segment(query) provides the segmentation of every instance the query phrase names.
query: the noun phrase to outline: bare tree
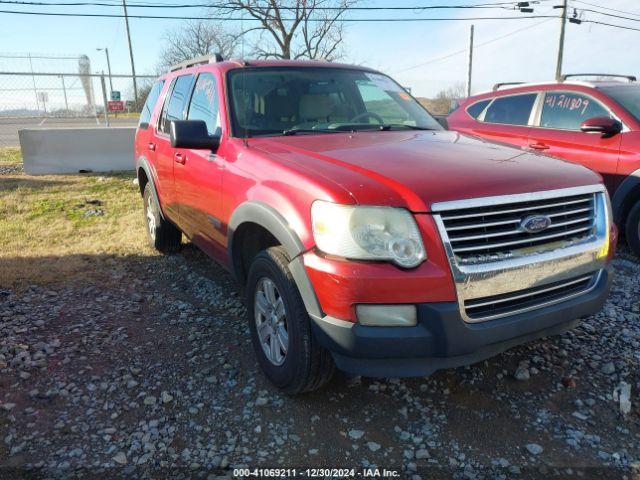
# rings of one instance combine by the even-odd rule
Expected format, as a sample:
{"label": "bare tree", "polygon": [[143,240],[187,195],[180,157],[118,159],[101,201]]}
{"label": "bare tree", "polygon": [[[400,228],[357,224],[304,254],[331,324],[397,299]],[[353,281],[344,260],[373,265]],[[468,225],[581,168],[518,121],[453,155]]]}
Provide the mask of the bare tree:
{"label": "bare tree", "polygon": [[359,0],[228,0],[217,4],[214,9],[218,15],[246,13],[248,18],[258,22],[258,27],[248,29],[244,33],[259,32],[252,44],[253,52],[258,58],[299,59],[305,58],[333,60],[341,57],[343,53],[341,49],[344,31],[343,17],[348,8],[356,4]]}
{"label": "bare tree", "polygon": [[164,38],[166,45],[161,55],[160,65],[162,69],[189,59],[210,54],[220,53],[225,58],[229,58],[235,55],[239,42],[239,35],[225,30],[221,24],[208,21],[187,22],[177,29],[166,32]]}
{"label": "bare tree", "polygon": [[447,115],[455,105],[457,102],[466,97],[466,90],[464,82],[457,82],[450,87],[437,93],[435,97],[430,99],[428,98],[419,98],[419,100],[429,111],[431,113],[435,115]]}

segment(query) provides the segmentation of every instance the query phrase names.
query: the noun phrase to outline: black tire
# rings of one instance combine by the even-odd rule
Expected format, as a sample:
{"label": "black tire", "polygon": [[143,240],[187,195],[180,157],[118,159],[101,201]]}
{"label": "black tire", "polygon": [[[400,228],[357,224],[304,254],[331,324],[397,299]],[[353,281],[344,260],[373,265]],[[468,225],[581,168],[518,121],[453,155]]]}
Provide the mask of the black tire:
{"label": "black tire", "polygon": [[[273,247],[259,253],[254,259],[250,268],[246,290],[248,323],[250,328],[253,346],[261,369],[270,381],[284,392],[293,395],[318,389],[330,381],[335,371],[335,365],[330,353],[318,344],[312,333],[309,317],[299,292],[288,267],[289,261],[282,247]],[[276,365],[270,361],[263,349],[257,330],[255,300],[259,284],[265,278],[272,281],[276,288],[277,293],[284,303],[288,336],[288,348],[282,364]]]}
{"label": "black tire", "polygon": [[[182,232],[170,222],[164,219],[161,213],[158,201],[151,185],[146,184],[143,195],[143,204],[148,241],[151,247],[165,254],[169,254],[174,253],[180,249]],[[150,217],[153,219],[155,228],[152,227]]]}
{"label": "black tire", "polygon": [[628,214],[625,226],[625,237],[630,248],[636,256],[640,257],[640,201],[637,201]]}

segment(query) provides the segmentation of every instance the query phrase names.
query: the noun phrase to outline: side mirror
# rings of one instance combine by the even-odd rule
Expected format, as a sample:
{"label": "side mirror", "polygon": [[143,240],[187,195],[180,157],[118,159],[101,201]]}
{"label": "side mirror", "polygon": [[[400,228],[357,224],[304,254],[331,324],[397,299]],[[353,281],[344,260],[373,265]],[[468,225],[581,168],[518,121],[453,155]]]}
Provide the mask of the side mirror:
{"label": "side mirror", "polygon": [[174,148],[199,149],[204,149],[215,150],[219,145],[219,138],[213,137],[208,134],[206,123],[202,120],[172,120],[170,126],[170,136],[171,146]]}
{"label": "side mirror", "polygon": [[612,136],[621,132],[623,127],[620,121],[606,116],[599,116],[590,118],[582,122],[580,128],[583,133],[595,133],[604,136]]}

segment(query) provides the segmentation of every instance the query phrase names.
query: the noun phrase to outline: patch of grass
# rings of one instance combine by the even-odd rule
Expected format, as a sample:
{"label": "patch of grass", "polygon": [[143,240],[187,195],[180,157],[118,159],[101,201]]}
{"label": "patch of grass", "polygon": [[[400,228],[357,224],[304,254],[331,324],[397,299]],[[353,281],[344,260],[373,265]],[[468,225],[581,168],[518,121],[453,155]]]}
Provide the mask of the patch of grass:
{"label": "patch of grass", "polygon": [[[17,174],[0,175],[0,274],[0,286],[23,286],[33,283],[41,284],[61,280],[68,280],[70,276],[91,276],[105,269],[104,262],[94,260],[104,258],[143,256],[148,257],[156,254],[147,245],[142,206],[138,187],[133,184],[134,173],[96,174],[53,176],[30,176]],[[19,163],[21,159],[17,149],[2,149],[0,155],[3,161],[10,158]]]}
{"label": "patch of grass", "polygon": [[6,165],[21,164],[22,162],[21,152],[19,148],[11,147],[0,147],[0,165]]}

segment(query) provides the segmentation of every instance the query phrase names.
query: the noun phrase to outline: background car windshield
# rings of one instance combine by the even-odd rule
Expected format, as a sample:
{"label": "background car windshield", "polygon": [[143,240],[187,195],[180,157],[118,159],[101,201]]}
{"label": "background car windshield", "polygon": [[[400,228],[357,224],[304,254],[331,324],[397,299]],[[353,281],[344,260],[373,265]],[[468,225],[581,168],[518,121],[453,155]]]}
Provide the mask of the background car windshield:
{"label": "background car windshield", "polygon": [[631,113],[634,117],[640,121],[640,85],[622,85],[618,86],[604,87],[601,90],[620,104]]}
{"label": "background car windshield", "polygon": [[400,86],[387,76],[371,72],[333,68],[261,68],[230,71],[232,117],[234,136],[274,135],[290,129],[313,129],[318,130],[355,128],[359,129],[376,128],[380,125],[385,124],[441,130],[439,124],[425,109]]}

